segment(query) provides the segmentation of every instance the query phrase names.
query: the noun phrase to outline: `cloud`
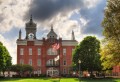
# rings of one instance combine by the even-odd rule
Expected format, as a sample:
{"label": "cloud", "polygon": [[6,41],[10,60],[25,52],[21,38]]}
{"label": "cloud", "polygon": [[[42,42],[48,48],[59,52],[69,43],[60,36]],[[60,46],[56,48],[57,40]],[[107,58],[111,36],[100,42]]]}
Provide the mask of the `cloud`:
{"label": "cloud", "polygon": [[[107,1],[101,0],[102,1],[98,0],[75,0],[77,1],[71,0],[33,0],[33,2],[31,2],[29,11],[25,13],[24,19],[28,19],[30,15],[30,14],[34,14],[33,15],[34,20],[36,20],[38,25],[38,29],[42,29],[40,28],[44,27],[44,30],[48,30],[50,29],[50,25],[53,24],[54,26],[58,25],[58,27],[55,27],[55,31],[57,28],[57,30],[59,29],[58,33],[62,33],[61,32],[59,28],[65,27],[64,28],[64,29],[66,32],[65,34],[61,34],[59,35],[64,35],[73,30],[73,29],[75,30],[76,29],[69,27],[71,26],[66,26],[69,24],[65,21],[67,20],[68,22],[73,21],[79,22],[78,26],[77,26],[80,30],[80,34],[95,34],[99,36],[102,36],[102,31],[101,22],[103,18],[103,10],[105,6],[106,2]],[[70,19],[71,17],[72,16],[77,13],[79,16],[79,20],[74,19]],[[78,12],[79,11],[81,12]],[[63,25],[65,26],[62,26]]]}
{"label": "cloud", "polygon": [[106,5],[106,4],[105,0],[100,0],[102,1],[98,1],[100,2],[96,4],[98,5],[94,5],[93,7],[87,7],[87,6],[81,9],[80,12],[81,18],[82,18],[88,21],[86,25],[84,25],[81,29],[83,34],[96,34],[102,36],[102,30],[101,23],[103,19],[104,13],[104,8]]}
{"label": "cloud", "polygon": [[[80,31],[79,26],[80,26],[78,22],[78,21],[66,19],[65,21],[64,19],[64,22],[61,21],[57,23],[54,25],[55,31],[58,35],[58,36],[63,38],[64,39],[71,39],[71,34],[73,29],[75,29],[73,30],[77,32],[74,34],[79,33],[80,35]],[[58,29],[58,27],[59,27],[59,28]]]}
{"label": "cloud", "polygon": [[0,9],[0,26],[2,30],[0,30],[0,32],[5,33],[3,32],[10,31],[13,27],[18,28],[24,27],[24,21],[21,19],[23,19],[23,15],[24,15],[27,10],[28,12],[29,4],[29,0],[13,0],[15,1],[11,0],[1,0]]}
{"label": "cloud", "polygon": [[38,21],[43,21],[54,18],[56,15],[61,14],[61,16],[69,14],[67,13],[75,9],[78,9],[84,5],[82,0],[75,0],[77,1],[71,0],[33,0],[33,2],[31,2],[30,8],[29,12],[26,13],[25,18],[27,17],[28,18],[30,14],[33,14],[35,19]]}
{"label": "cloud", "polygon": [[[63,22],[67,19],[72,20],[68,18],[72,17],[70,16],[76,13],[75,12],[80,10],[81,11],[77,13],[80,14],[81,14],[81,18],[87,21],[88,22],[88,23],[82,27],[81,28],[81,29],[84,34],[87,33],[94,33],[100,34],[100,33],[102,29],[100,26],[100,23],[102,19],[103,15],[104,14],[99,14],[103,8],[104,6],[101,4],[98,3],[103,3],[104,5],[105,1],[104,0],[100,1],[100,0],[65,0],[33,0],[31,3],[31,0],[12,0],[1,0],[2,4],[0,6],[1,10],[0,11],[0,26],[2,30],[0,30],[0,32],[4,32],[9,31],[14,27],[15,28],[25,28],[26,19],[28,21],[30,14],[33,14],[33,17],[36,21],[38,25],[38,29],[40,29],[42,27],[46,28],[42,30],[44,30],[48,29],[51,24],[55,24],[60,21]],[[100,28],[95,28],[96,26]],[[96,17],[94,17],[95,15],[96,14]],[[94,18],[99,17],[96,19]],[[99,13],[96,13],[97,11]],[[89,23],[88,20],[89,20],[90,20]],[[94,23],[95,21],[96,23],[96,24]],[[99,10],[100,8],[100,12]],[[80,20],[79,22],[81,22]],[[101,6],[103,7],[100,7]],[[89,17],[91,18],[88,18]],[[88,32],[87,31],[88,29]],[[99,29],[99,32],[98,31]]]}
{"label": "cloud", "polygon": [[[49,28],[51,24],[60,24],[60,21],[61,23],[61,24],[65,21],[68,20],[68,21],[70,20],[76,21],[76,19],[72,20],[74,19],[71,20],[70,17],[77,13],[77,14],[81,16],[79,16],[79,20],[77,20],[81,25],[77,26],[81,29],[81,34],[95,34],[99,36],[102,36],[102,31],[101,22],[103,19],[104,8],[106,4],[106,0],[91,0],[93,1],[89,0],[75,0],[77,1],[71,0],[33,0],[33,2],[31,2],[30,6],[30,10],[25,14],[24,19],[28,19],[30,15],[30,13],[33,14],[33,18],[37,21],[39,30],[42,26],[43,27],[48,29]],[[72,30],[70,27],[65,27],[66,31],[67,32],[68,32],[67,29]],[[62,25],[59,25],[57,28],[58,29],[63,27],[59,27]],[[84,23],[83,21],[84,19]],[[80,26],[82,27],[79,27]]]}

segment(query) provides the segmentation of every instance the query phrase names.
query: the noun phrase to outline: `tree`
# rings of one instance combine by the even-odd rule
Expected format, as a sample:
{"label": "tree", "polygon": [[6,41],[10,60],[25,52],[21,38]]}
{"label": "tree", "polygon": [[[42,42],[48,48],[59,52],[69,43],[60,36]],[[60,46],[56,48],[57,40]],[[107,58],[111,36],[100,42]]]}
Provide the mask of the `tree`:
{"label": "tree", "polygon": [[8,70],[9,70],[11,65],[12,65],[11,61],[12,59],[8,51],[4,45],[3,47],[3,45],[0,41],[0,64],[1,62],[0,67],[0,71],[2,71],[4,76],[4,72]]}
{"label": "tree", "polygon": [[119,59],[120,57],[118,54],[120,53],[120,51],[117,45],[113,45],[116,43],[111,42],[107,42],[106,45],[105,43],[103,47],[102,45],[101,56],[102,64],[104,68],[104,70],[109,69],[110,69],[118,63],[120,63],[117,61],[120,61]]}
{"label": "tree", "polygon": [[11,71],[17,72],[20,77],[21,74],[22,66],[18,64],[14,65],[11,66]]}
{"label": "tree", "polygon": [[73,57],[74,67],[75,65],[78,69],[78,61],[81,60],[81,69],[84,70],[82,71],[87,70],[92,74],[93,71],[100,71],[102,67],[101,66],[100,56],[99,52],[100,48],[100,41],[95,38],[97,37],[88,36],[87,37],[86,36],[82,42],[80,42],[80,43],[75,49],[74,54],[73,52]]}
{"label": "tree", "polygon": [[27,72],[31,75],[32,70],[33,72],[33,67],[29,65],[21,64],[15,64],[17,65],[12,65],[11,67],[11,71],[17,72],[19,75],[20,76],[22,77],[25,73],[26,72]]}
{"label": "tree", "polygon": [[12,58],[9,54],[8,50],[4,47],[5,53],[5,65],[2,71],[3,71],[3,75],[5,71],[9,71],[12,64],[11,59],[12,61]]}
{"label": "tree", "polygon": [[26,72],[30,73],[29,74],[31,78],[31,74],[33,70],[33,67],[30,65],[23,65],[23,70],[24,74]]}
{"label": "tree", "polygon": [[[105,40],[102,46],[102,50],[101,54],[102,56],[101,60],[103,61],[103,65],[105,68],[107,63],[109,66],[110,67],[117,65],[120,65],[120,56],[119,58],[120,52],[119,53],[120,45],[120,0],[107,0],[107,7],[105,9],[104,15],[104,19],[102,23],[102,25],[104,28],[103,35],[104,33],[105,39]],[[112,49],[112,53],[111,51]]]}
{"label": "tree", "polygon": [[112,39],[113,41],[113,39],[117,42],[119,43],[120,41],[120,37],[119,39],[120,35],[120,10],[119,12],[120,8],[120,1],[118,0],[107,0],[108,2],[107,6],[105,10],[104,19],[102,23],[102,25],[104,28],[104,34],[107,39]]}

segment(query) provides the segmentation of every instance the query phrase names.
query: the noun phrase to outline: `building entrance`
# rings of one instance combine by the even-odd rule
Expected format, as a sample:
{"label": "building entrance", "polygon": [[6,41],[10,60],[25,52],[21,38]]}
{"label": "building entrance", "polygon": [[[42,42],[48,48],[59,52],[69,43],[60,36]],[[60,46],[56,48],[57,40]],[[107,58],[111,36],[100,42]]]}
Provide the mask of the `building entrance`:
{"label": "building entrance", "polygon": [[52,68],[47,69],[47,76],[58,76],[59,74],[59,73],[58,69],[52,67]]}

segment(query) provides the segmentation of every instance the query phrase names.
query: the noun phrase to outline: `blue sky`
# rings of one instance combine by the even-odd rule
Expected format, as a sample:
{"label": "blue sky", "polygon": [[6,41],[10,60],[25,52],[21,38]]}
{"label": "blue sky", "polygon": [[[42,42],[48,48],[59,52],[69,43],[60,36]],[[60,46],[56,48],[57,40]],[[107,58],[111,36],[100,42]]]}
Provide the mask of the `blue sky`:
{"label": "blue sky", "polygon": [[11,55],[13,60],[12,61],[15,65],[16,61],[16,41],[18,37],[18,33],[21,28],[22,32],[22,37],[24,40],[25,36],[25,23],[28,22],[31,14],[33,15],[33,19],[36,24],[37,22],[37,38],[40,39],[41,39],[46,36],[50,29],[51,24],[53,24],[53,27],[58,36],[62,37],[64,39],[71,39],[71,35],[72,29],[75,33],[76,40],[80,42],[85,36],[90,35],[96,36],[98,39],[102,39],[103,38],[102,33],[103,28],[101,27],[101,23],[103,19],[104,15],[104,11],[106,4],[106,0],[0,0],[0,24],[0,40],[7,48]]}

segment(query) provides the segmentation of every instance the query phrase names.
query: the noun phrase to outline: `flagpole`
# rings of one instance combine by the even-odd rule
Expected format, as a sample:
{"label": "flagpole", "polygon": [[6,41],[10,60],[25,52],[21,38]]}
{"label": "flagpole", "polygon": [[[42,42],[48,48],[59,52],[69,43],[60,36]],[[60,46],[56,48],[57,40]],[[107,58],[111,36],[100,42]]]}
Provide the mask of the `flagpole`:
{"label": "flagpole", "polygon": [[[60,47],[59,47],[58,51],[59,57],[59,76],[61,76],[60,71]],[[60,37],[58,41],[59,45],[60,46]]]}
{"label": "flagpole", "polygon": [[56,43],[52,45],[53,50],[57,50],[58,53],[56,54],[58,54],[56,58],[53,59],[56,61],[58,60],[58,75],[61,76],[60,69],[60,38],[59,38]]}
{"label": "flagpole", "polygon": [[61,75],[60,70],[60,37],[58,41],[59,45],[58,53],[59,55],[59,82],[60,82]]}

